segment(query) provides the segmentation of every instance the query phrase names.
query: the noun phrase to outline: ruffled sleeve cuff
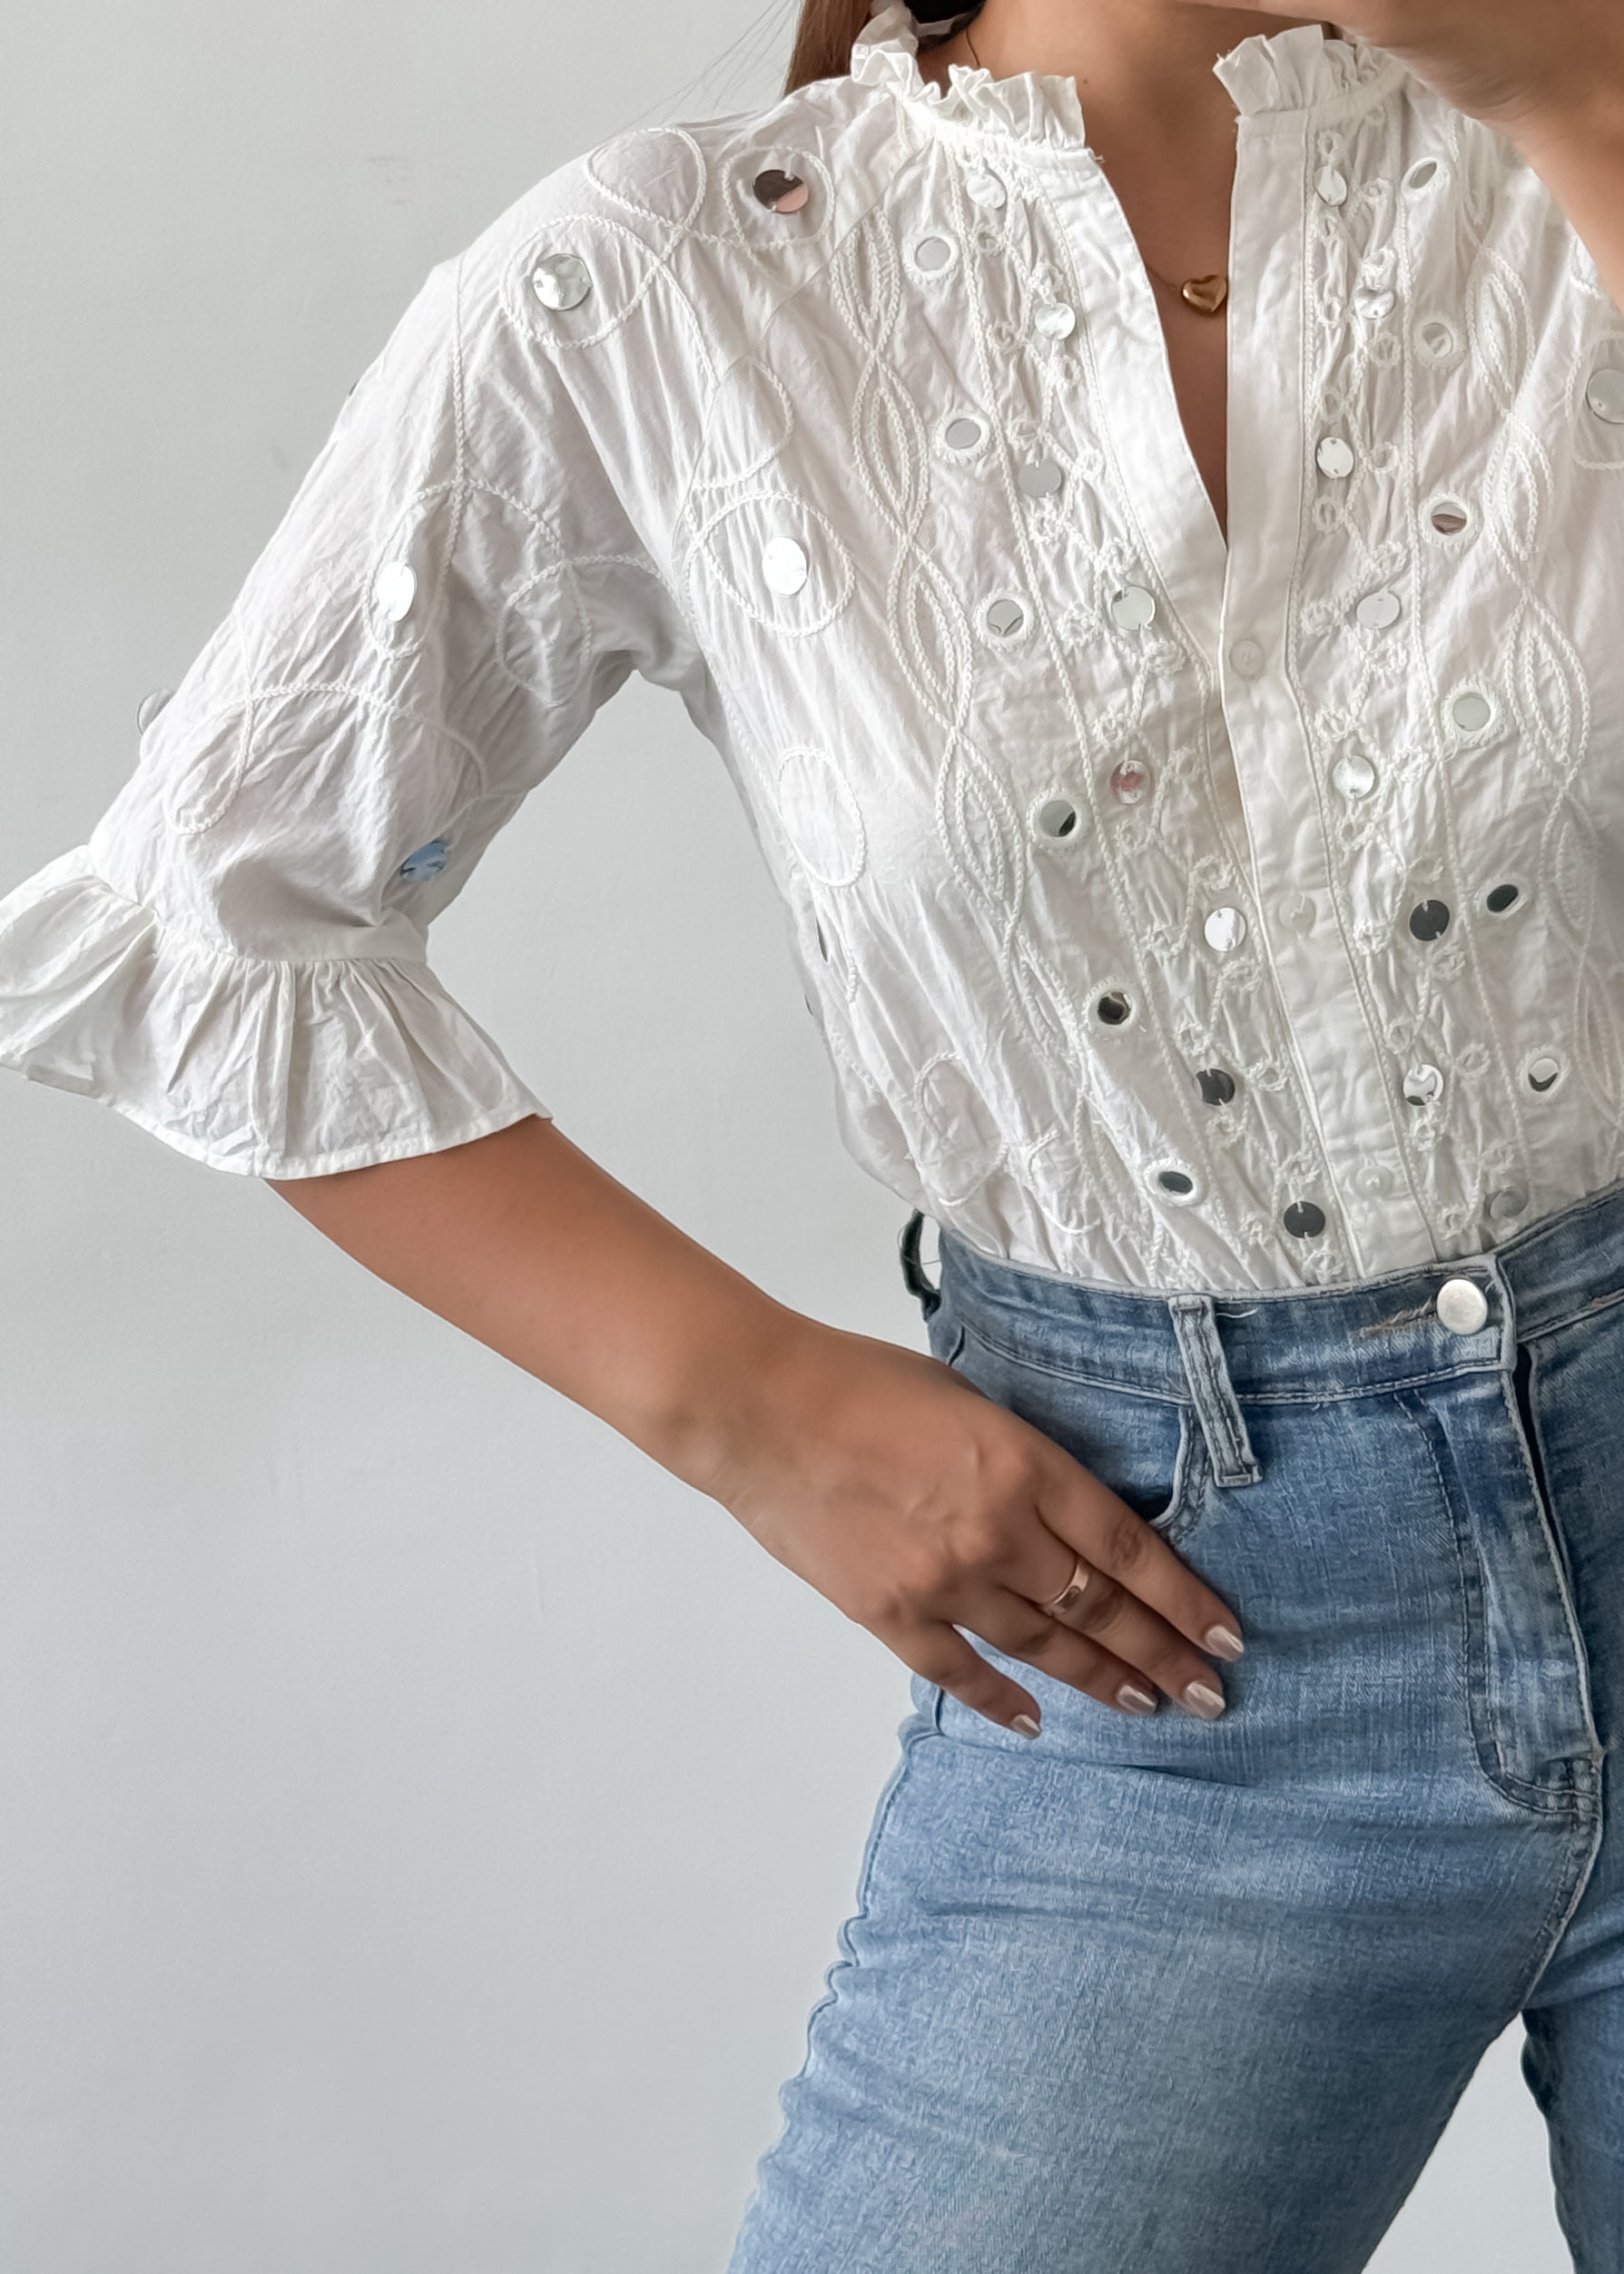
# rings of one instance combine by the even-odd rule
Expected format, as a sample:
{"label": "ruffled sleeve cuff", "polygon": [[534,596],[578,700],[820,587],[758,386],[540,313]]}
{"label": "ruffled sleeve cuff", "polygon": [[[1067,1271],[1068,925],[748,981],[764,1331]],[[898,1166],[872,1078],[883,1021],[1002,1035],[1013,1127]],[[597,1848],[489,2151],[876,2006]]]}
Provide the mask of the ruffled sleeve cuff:
{"label": "ruffled sleeve cuff", "polygon": [[271,1179],[320,1175],[445,1149],[548,1109],[520,1082],[490,1038],[447,995],[426,963],[400,960],[333,959],[300,962],[240,956],[166,927],[152,910],[116,892],[94,871],[85,845],[56,858],[0,901],[0,1066],[104,1103],[179,1151],[216,1168]]}

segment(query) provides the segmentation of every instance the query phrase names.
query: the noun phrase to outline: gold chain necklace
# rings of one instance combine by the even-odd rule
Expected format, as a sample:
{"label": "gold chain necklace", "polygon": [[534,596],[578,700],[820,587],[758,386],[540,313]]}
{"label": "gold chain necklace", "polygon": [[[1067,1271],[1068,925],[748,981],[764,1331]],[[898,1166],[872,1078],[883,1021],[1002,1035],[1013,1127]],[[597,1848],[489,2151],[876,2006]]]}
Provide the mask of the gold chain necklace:
{"label": "gold chain necklace", "polygon": [[[1148,275],[1169,290],[1176,290],[1184,302],[1204,315],[1212,316],[1221,311],[1228,295],[1228,279],[1224,273],[1190,277],[1176,285],[1153,270],[1141,251],[1140,257]],[[978,68],[984,68],[975,48],[969,27],[967,24],[962,31],[968,49]]]}

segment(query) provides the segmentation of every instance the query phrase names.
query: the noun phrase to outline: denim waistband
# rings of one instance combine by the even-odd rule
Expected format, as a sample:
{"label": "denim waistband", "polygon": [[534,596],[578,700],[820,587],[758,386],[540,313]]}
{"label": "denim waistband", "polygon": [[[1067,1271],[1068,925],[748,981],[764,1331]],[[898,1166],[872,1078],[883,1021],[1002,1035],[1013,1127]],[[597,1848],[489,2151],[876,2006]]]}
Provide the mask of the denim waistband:
{"label": "denim waistband", "polygon": [[[1491,1250],[1349,1284],[1275,1291],[1137,1290],[1075,1281],[987,1255],[939,1226],[939,1288],[929,1291],[955,1314],[1039,1364],[1045,1357],[1169,1396],[1188,1396],[1191,1353],[1217,1344],[1235,1396],[1267,1402],[1374,1391],[1471,1368],[1513,1365],[1518,1345],[1624,1299],[1624,1183],[1545,1216]],[[1440,1314],[1438,1296],[1450,1282],[1468,1282],[1488,1306],[1481,1326],[1471,1324],[1475,1300],[1455,1288]],[[919,1293],[917,1223],[903,1238],[904,1275]]]}

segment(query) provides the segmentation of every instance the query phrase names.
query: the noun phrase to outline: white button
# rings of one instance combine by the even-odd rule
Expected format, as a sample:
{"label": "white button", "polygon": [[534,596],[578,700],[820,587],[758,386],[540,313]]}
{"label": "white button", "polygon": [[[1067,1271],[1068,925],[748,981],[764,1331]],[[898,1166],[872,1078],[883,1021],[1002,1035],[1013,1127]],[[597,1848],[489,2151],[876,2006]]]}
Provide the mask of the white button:
{"label": "white button", "polygon": [[1342,437],[1327,436],[1320,441],[1315,451],[1316,463],[1323,473],[1333,478],[1345,478],[1353,469],[1354,455],[1349,444]]}
{"label": "white button", "polygon": [[1204,935],[1209,946],[1218,952],[1228,952],[1239,946],[1246,936],[1247,925],[1244,913],[1236,908],[1225,906],[1210,911],[1204,922]]}
{"label": "white button", "polygon": [[1249,638],[1244,638],[1235,642],[1229,650],[1229,662],[1237,674],[1245,679],[1253,679],[1258,676],[1264,668],[1265,658],[1263,649],[1257,642]]}
{"label": "white button", "polygon": [[1121,587],[1113,594],[1108,605],[1113,620],[1122,628],[1133,630],[1142,629],[1151,622],[1156,613],[1156,603],[1153,596],[1146,589],[1132,584]]}
{"label": "white button", "polygon": [[1367,595],[1356,605],[1355,615],[1360,624],[1367,628],[1386,629],[1397,621],[1402,612],[1402,604],[1398,596],[1389,589]]}
{"label": "white button", "polygon": [[384,563],[379,568],[374,580],[373,596],[380,614],[390,622],[400,622],[410,613],[417,589],[417,577],[409,563],[395,560]]}
{"label": "white button", "polygon": [[561,310],[572,308],[585,299],[591,289],[591,276],[584,261],[577,254],[542,255],[531,271],[531,283],[539,300],[548,308]]}
{"label": "white button", "polygon": [[1055,339],[1065,339],[1074,330],[1077,320],[1075,309],[1067,302],[1051,300],[1041,304],[1035,312],[1032,320],[1035,327],[1044,336]]}
{"label": "white button", "polygon": [[1481,1286],[1468,1278],[1451,1278],[1440,1287],[1436,1299],[1436,1310],[1441,1323],[1452,1333],[1464,1335],[1478,1333],[1489,1318],[1489,1304]]}
{"label": "white button", "polygon": [[781,536],[769,540],[762,550],[761,564],[763,579],[773,591],[786,595],[798,591],[806,583],[809,573],[809,562],[804,549],[794,539]]}
{"label": "white button", "polygon": [[1348,185],[1343,174],[1334,166],[1327,165],[1321,169],[1315,178],[1315,190],[1322,201],[1333,206],[1340,206],[1347,197]]}
{"label": "white button", "polygon": [[1373,790],[1377,779],[1376,771],[1371,761],[1363,753],[1350,752],[1339,758],[1333,770],[1333,781],[1341,793],[1351,801],[1364,797]]}
{"label": "white button", "polygon": [[1057,461],[1048,457],[1019,465],[1017,477],[1019,486],[1025,494],[1035,497],[1048,496],[1059,488],[1063,478],[1062,470]]}
{"label": "white button", "polygon": [[1285,929],[1304,936],[1312,930],[1315,919],[1315,904],[1310,896],[1301,891],[1286,894],[1277,904],[1276,914],[1279,921]]}
{"label": "white button", "polygon": [[984,169],[975,169],[966,175],[965,183],[966,192],[973,202],[986,208],[995,209],[1004,205],[1006,194],[1003,185],[994,174]]}
{"label": "white button", "polygon": [[1586,401],[1593,414],[1607,422],[1624,424],[1624,369],[1602,366],[1592,371],[1586,389]]}

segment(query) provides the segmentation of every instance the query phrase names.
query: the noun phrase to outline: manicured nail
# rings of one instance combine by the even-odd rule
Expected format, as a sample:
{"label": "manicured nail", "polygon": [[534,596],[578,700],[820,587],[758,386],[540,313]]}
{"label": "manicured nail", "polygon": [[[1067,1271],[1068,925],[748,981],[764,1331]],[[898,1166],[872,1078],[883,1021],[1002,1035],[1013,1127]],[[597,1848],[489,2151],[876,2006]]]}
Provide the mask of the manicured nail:
{"label": "manicured nail", "polygon": [[1131,1684],[1125,1684],[1116,1693],[1117,1702],[1127,1711],[1138,1714],[1150,1714],[1156,1710],[1157,1701],[1155,1696]]}
{"label": "manicured nail", "polygon": [[1210,1650],[1226,1659],[1235,1659],[1242,1655],[1245,1647],[1241,1638],[1226,1626],[1218,1623],[1208,1629],[1204,1639],[1205,1646]]}
{"label": "manicured nail", "polygon": [[1040,1723],[1031,1716],[1022,1713],[1013,1718],[1012,1727],[1029,1738],[1037,1738],[1040,1733]]}
{"label": "manicured nail", "polygon": [[1202,1718],[1213,1718],[1225,1711],[1225,1700],[1221,1691],[1204,1682],[1197,1680],[1187,1685],[1182,1694],[1184,1701],[1193,1712]]}

